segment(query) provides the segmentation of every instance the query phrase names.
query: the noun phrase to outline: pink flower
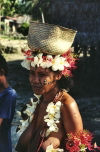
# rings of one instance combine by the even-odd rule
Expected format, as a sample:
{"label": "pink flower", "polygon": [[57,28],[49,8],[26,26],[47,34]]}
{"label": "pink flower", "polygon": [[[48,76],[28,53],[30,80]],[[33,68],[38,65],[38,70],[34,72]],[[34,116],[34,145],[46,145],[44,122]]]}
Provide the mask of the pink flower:
{"label": "pink flower", "polygon": [[32,56],[31,58],[27,57],[27,60],[34,61],[34,58]]}
{"label": "pink flower", "polygon": [[67,68],[65,66],[63,72],[62,70],[62,75],[67,76],[72,76],[72,74],[70,70]]}
{"label": "pink flower", "polygon": [[[71,133],[67,134],[67,138],[66,149],[70,152],[77,152],[84,151],[85,152],[85,149],[87,149],[91,151],[94,151],[95,152],[95,148],[92,143],[93,136],[92,133],[86,130],[81,131],[76,133]],[[96,149],[100,150],[100,147],[97,146]]]}
{"label": "pink flower", "polygon": [[26,50],[28,51],[24,51],[24,55],[29,57],[30,56],[32,55],[32,51],[30,50]]}

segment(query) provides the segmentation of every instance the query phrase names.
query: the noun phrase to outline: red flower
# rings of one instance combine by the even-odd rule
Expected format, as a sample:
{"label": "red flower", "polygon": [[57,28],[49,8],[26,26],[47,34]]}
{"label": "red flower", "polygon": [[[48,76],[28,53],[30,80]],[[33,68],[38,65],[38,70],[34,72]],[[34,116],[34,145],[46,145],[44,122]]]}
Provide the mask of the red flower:
{"label": "red flower", "polygon": [[69,76],[72,76],[71,70],[66,67],[65,66],[63,72],[62,70],[62,75],[67,76],[65,77]]}
{"label": "red flower", "polygon": [[42,57],[44,62],[45,60],[46,62],[46,58],[48,57],[44,56]]}
{"label": "red flower", "polygon": [[[70,68],[64,68],[64,70],[62,72],[63,75],[68,76],[72,76],[71,71],[72,69],[76,69],[77,68],[76,65],[76,60],[78,59],[75,58],[73,53],[71,52],[73,52],[73,48],[70,48],[67,52],[62,55],[62,57],[64,57],[69,64],[70,66]],[[70,71],[70,72],[69,73],[69,71]]]}
{"label": "red flower", "polygon": [[34,58],[32,56],[31,58],[27,57],[27,60],[34,61]]}
{"label": "red flower", "polygon": [[24,51],[24,55],[27,56],[31,56],[32,55],[32,51],[30,50],[26,50],[28,51]]}
{"label": "red flower", "polygon": [[[82,130],[84,131],[79,131],[81,132],[67,134],[67,138],[66,149],[70,152],[81,152],[79,151],[84,150],[84,152],[85,152],[85,149],[87,149],[91,151],[95,151],[95,148],[92,143],[93,136],[92,133],[86,130]],[[96,149],[100,150],[100,147],[96,147]]]}

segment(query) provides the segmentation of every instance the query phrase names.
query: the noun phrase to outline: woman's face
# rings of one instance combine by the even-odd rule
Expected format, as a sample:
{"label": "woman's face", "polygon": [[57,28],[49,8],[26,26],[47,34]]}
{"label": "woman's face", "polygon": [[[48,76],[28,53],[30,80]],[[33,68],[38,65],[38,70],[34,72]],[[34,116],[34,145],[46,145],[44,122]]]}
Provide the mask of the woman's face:
{"label": "woman's face", "polygon": [[59,74],[58,74],[55,72],[54,72],[48,68],[37,67],[33,68],[35,67],[30,67],[30,69],[29,80],[32,87],[33,92],[38,95],[42,95],[48,92],[53,89],[56,85],[56,80],[60,79],[59,78]]}

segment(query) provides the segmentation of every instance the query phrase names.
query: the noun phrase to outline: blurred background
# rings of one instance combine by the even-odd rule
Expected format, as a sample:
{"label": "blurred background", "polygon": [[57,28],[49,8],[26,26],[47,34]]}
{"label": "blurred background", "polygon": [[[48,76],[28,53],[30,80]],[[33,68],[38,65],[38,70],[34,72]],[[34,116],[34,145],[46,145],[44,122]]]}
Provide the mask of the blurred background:
{"label": "blurred background", "polygon": [[[24,103],[26,103],[32,94],[32,92],[28,80],[28,72],[20,66],[20,64],[24,57],[20,50],[24,49],[28,49],[27,42],[27,37],[29,25],[31,20],[38,22],[61,25],[65,27],[74,29],[78,31],[75,40],[73,44],[75,52],[78,54],[79,58],[77,65],[77,69],[74,71],[74,75],[73,77],[74,81],[74,85],[72,89],[68,92],[75,98],[79,106],[80,111],[82,115],[84,124],[84,128],[89,130],[93,132],[96,141],[99,146],[100,144],[100,66],[100,8],[100,4],[99,0],[56,0],[0,0],[0,53],[4,55],[8,63],[9,68],[9,72],[8,79],[11,86],[16,90],[18,95],[17,100],[17,104],[16,109],[20,110]],[[15,130],[17,126],[18,119],[16,115],[15,115],[12,126],[12,132],[13,148],[16,143],[17,137],[15,133]]]}

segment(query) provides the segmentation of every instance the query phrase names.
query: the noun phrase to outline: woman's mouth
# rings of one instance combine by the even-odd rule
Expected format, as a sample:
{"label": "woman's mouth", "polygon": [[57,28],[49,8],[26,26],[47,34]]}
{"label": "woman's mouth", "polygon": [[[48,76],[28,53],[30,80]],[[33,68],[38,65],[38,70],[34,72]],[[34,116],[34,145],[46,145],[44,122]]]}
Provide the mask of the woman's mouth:
{"label": "woman's mouth", "polygon": [[32,84],[32,88],[35,89],[39,90],[40,89],[44,86],[39,84],[38,85]]}
{"label": "woman's mouth", "polygon": [[43,85],[38,84],[40,85],[35,84],[37,85],[33,84],[31,85],[32,87],[32,89],[34,93],[40,95],[43,90]]}

